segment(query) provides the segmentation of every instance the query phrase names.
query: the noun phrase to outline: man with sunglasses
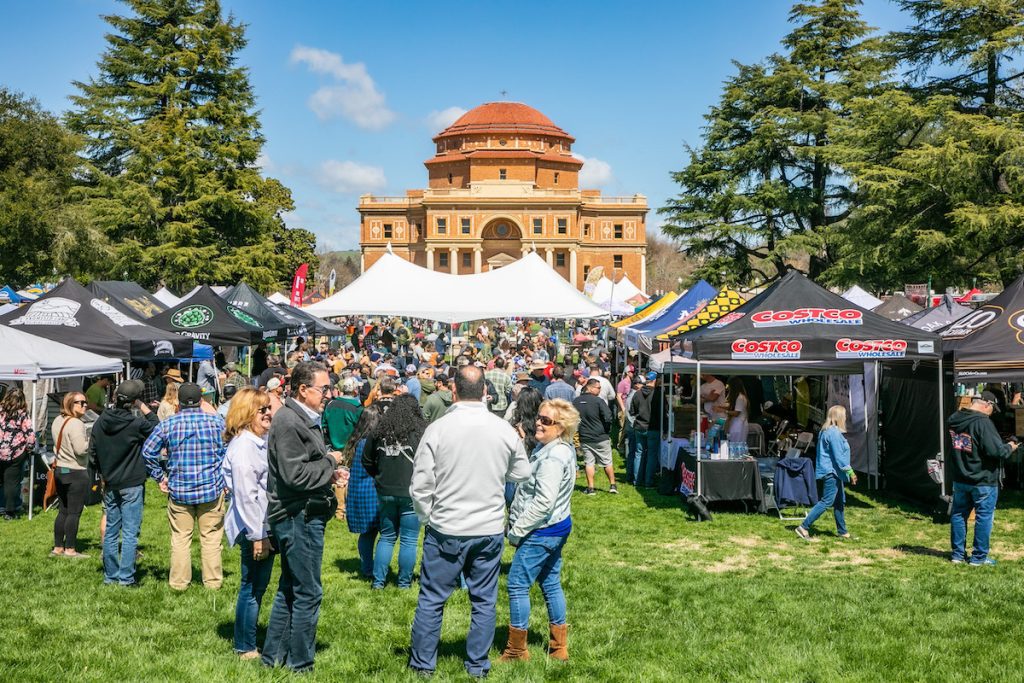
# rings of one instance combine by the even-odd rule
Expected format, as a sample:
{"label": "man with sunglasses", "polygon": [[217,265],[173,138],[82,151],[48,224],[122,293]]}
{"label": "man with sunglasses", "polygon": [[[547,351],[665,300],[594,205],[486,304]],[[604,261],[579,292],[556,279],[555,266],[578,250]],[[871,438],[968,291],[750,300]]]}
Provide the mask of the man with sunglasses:
{"label": "man with sunglasses", "polygon": [[341,451],[328,451],[322,429],[322,412],[332,393],[329,372],[325,366],[316,362],[300,362],[293,368],[290,378],[291,395],[274,417],[268,437],[268,517],[271,537],[281,557],[281,575],[267,630],[262,659],[264,666],[283,666],[294,672],[309,672],[313,670],[316,633],[322,595],[321,569],[326,522],[335,514],[337,500],[331,488],[334,483],[347,484],[348,472],[339,469],[342,457]]}
{"label": "man with sunglasses", "polygon": [[[1016,442],[1004,443],[990,417],[998,408],[997,399],[991,391],[983,391],[972,399],[970,405],[954,413],[949,419],[949,431],[953,447],[953,497],[951,515],[951,561],[955,564],[967,563],[973,566],[991,566],[997,563],[988,556],[990,538],[998,495],[1002,464],[1012,456],[1019,446]],[[966,552],[967,519],[973,509],[976,517],[972,555],[968,558]]]}

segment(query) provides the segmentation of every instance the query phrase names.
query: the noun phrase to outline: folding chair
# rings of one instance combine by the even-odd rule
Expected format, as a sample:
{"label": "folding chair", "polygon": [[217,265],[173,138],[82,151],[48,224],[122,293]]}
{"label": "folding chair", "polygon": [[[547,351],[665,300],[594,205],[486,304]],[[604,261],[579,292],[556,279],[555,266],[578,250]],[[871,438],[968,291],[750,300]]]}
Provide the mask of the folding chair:
{"label": "folding chair", "polygon": [[763,429],[760,424],[754,423],[749,423],[747,433],[747,445],[752,454],[762,457],[765,453],[765,437]]}
{"label": "folding chair", "polygon": [[[784,500],[776,504],[776,510],[780,520],[787,521],[802,521],[811,507],[801,503],[792,503],[789,505],[785,505],[786,501]],[[795,447],[791,447],[785,454],[785,458],[799,458],[802,452]],[[799,435],[797,440],[798,444],[804,435],[811,435],[807,431]],[[774,498],[774,479],[773,477],[772,488],[772,493]]]}
{"label": "folding chair", "polygon": [[776,437],[768,449],[768,455],[775,457],[782,457],[789,447],[789,440],[786,436],[786,430],[788,427],[788,420],[782,420],[779,424],[776,430]]}
{"label": "folding chair", "polygon": [[812,432],[800,432],[796,440],[793,445],[793,448],[800,452],[801,454],[805,454],[810,446],[812,445],[814,437]]}

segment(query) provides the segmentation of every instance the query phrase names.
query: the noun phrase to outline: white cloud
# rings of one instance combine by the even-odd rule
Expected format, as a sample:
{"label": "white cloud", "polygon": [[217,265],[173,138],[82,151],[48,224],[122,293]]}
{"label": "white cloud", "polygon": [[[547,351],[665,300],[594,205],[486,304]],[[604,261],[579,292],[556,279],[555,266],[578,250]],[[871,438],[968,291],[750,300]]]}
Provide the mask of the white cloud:
{"label": "white cloud", "polygon": [[440,132],[448,127],[468,111],[458,106],[452,106],[443,110],[437,111],[432,111],[427,117],[427,123],[434,132]]}
{"label": "white cloud", "polygon": [[333,191],[345,194],[366,193],[383,189],[388,184],[382,168],[349,161],[327,160],[320,165],[317,175],[317,181],[325,187]]}
{"label": "white cloud", "polygon": [[265,152],[261,152],[256,159],[255,164],[260,169],[265,172],[272,172],[274,166],[269,156]]}
{"label": "white cloud", "polygon": [[320,49],[297,45],[291,53],[290,60],[291,64],[304,64],[314,73],[328,76],[334,79],[338,84],[321,86],[308,100],[308,104],[319,119],[345,118],[363,129],[378,130],[385,127],[395,120],[396,114],[387,107],[385,96],[378,89],[363,63],[359,62],[351,64],[345,63],[339,54]]}
{"label": "white cloud", "polygon": [[575,157],[584,163],[579,175],[579,184],[581,188],[599,188],[608,185],[614,178],[611,166],[608,162],[595,158],[588,158],[580,154],[573,153]]}

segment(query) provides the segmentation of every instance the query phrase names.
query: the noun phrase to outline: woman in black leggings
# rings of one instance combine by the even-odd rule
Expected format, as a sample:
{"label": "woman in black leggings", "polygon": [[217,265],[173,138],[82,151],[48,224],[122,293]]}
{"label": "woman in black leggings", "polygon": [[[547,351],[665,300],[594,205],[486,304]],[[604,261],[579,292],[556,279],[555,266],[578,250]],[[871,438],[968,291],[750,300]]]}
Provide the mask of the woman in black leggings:
{"label": "woman in black leggings", "polygon": [[20,514],[21,484],[23,477],[23,463],[37,441],[28,411],[24,394],[20,389],[10,389],[0,401],[0,478],[3,482],[4,500],[4,519],[13,519]]}
{"label": "woman in black leggings", "polygon": [[50,555],[82,558],[87,556],[77,551],[77,537],[80,519],[90,484],[87,470],[88,442],[85,426],[80,418],[86,413],[87,403],[85,395],[78,392],[69,392],[63,399],[61,413],[54,421],[51,429],[57,457],[54,465],[57,491],[60,504],[54,527],[54,547]]}

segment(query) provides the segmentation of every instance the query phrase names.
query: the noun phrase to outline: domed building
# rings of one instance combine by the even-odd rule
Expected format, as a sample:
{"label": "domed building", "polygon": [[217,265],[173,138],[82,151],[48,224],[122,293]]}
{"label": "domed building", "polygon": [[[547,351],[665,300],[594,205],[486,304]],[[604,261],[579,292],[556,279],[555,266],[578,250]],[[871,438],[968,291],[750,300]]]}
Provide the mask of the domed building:
{"label": "domed building", "polygon": [[394,253],[428,269],[459,274],[479,273],[503,267],[535,249],[554,269],[580,290],[593,267],[602,266],[606,275],[625,275],[645,289],[646,254],[645,219],[648,208],[645,196],[604,197],[600,190],[579,188],[579,173],[584,163],[570,153],[575,139],[538,110],[516,102],[491,102],[471,110],[433,138],[436,154],[425,162],[428,173],[427,189],[407,190],[404,197],[364,195],[360,198],[362,264],[364,271],[382,255],[390,244]]}

